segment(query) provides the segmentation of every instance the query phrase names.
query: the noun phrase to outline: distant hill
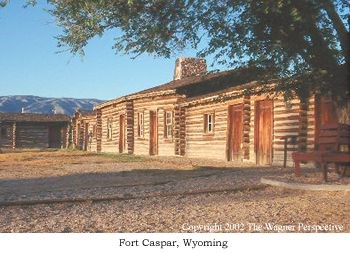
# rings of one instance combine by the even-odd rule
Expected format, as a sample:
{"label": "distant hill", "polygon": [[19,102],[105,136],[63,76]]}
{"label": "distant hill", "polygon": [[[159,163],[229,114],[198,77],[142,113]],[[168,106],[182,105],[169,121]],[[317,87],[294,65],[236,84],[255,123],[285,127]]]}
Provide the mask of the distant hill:
{"label": "distant hill", "polygon": [[86,99],[64,98],[48,98],[28,95],[28,96],[14,95],[16,96],[0,96],[0,112],[22,112],[22,107],[24,113],[37,113],[54,114],[52,113],[62,114],[73,115],[75,111],[79,108],[85,110],[92,110],[94,105],[104,102],[102,100],[94,99]]}

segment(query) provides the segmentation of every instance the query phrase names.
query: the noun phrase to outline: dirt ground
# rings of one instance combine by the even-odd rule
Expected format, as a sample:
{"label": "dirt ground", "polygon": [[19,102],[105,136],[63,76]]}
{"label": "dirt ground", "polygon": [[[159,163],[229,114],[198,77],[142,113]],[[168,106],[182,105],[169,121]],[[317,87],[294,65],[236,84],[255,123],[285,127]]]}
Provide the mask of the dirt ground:
{"label": "dirt ground", "polygon": [[343,192],[331,192],[297,191],[265,186],[260,183],[260,177],[293,178],[292,168],[266,167],[259,168],[251,165],[238,165],[224,162],[186,159],[173,157],[153,158],[138,156],[87,153],[79,151],[41,150],[23,150],[19,152],[5,152],[0,155],[0,232],[350,232],[350,194]]}

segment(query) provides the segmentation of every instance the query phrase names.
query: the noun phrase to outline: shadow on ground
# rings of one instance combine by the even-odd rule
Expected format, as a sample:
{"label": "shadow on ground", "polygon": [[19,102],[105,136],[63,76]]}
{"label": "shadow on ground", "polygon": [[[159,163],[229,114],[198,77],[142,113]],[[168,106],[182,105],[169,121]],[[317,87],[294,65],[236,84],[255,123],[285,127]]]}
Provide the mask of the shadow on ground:
{"label": "shadow on ground", "polygon": [[95,198],[102,197],[115,196],[121,198],[131,196],[138,196],[142,197],[160,194],[188,193],[200,191],[218,191],[247,188],[254,188],[261,185],[259,178],[280,175],[293,172],[291,169],[282,169],[278,167],[252,168],[242,168],[236,167],[226,168],[202,166],[188,170],[166,169],[138,169],[114,172],[87,173],[48,177],[4,180],[0,180],[0,202],[12,201],[62,199],[91,197]]}

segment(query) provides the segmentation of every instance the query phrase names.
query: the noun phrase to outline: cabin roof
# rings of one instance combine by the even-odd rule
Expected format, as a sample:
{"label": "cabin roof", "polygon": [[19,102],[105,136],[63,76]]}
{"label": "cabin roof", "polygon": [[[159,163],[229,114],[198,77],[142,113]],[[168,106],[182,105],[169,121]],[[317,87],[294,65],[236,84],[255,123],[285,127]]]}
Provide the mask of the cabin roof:
{"label": "cabin roof", "polygon": [[26,113],[0,113],[0,121],[9,122],[69,122],[71,118],[67,115],[61,114],[46,114]]}
{"label": "cabin roof", "polygon": [[89,116],[95,116],[96,114],[96,112],[94,111],[84,110],[78,109],[76,112],[80,114],[82,117]]}
{"label": "cabin roof", "polygon": [[217,94],[228,90],[235,89],[241,89],[245,88],[245,84],[251,83],[257,80],[259,80],[263,73],[262,70],[255,68],[242,68],[234,70],[219,72],[218,75],[209,76],[201,81],[181,86],[176,88],[177,94],[184,94],[188,100],[192,100],[200,97],[207,96],[213,94]]}
{"label": "cabin roof", "polygon": [[249,83],[259,79],[263,74],[262,70],[255,67],[250,67],[248,68],[241,68],[233,70],[224,71],[213,73],[209,73],[205,75],[195,76],[185,78],[168,82],[164,84],[160,85],[125,96],[111,100],[105,102],[96,106],[95,108],[102,108],[109,105],[126,101],[130,99],[134,99],[151,96],[156,96],[172,94],[176,94],[181,95],[189,99],[219,92],[234,87]]}
{"label": "cabin roof", "polygon": [[209,73],[205,75],[196,76],[184,78],[179,80],[174,80],[164,84],[157,86],[130,95],[128,96],[133,96],[162,91],[173,90],[182,95],[186,95],[186,97],[193,97],[215,92],[218,91],[256,80],[262,74],[262,70],[254,67],[248,68],[241,68],[233,70],[230,70],[213,73]]}

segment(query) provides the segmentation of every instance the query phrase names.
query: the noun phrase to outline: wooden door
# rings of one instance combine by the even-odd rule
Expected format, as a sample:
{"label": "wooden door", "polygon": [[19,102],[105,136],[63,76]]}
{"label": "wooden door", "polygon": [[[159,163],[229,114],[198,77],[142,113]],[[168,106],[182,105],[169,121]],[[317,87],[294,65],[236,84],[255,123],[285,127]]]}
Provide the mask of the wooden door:
{"label": "wooden door", "polygon": [[123,153],[124,152],[126,147],[125,134],[125,116],[123,113],[119,118],[119,149],[119,153]]}
{"label": "wooden door", "polygon": [[331,99],[329,98],[323,98],[321,99],[320,110],[321,110],[320,117],[320,124],[321,126],[326,125],[331,125],[338,124],[337,116],[336,113],[336,109]]}
{"label": "wooden door", "polygon": [[319,98],[318,96],[315,101],[315,145],[316,149],[319,149],[319,131],[320,127],[325,126],[337,126],[338,124],[338,120],[336,112],[336,109],[330,97],[325,97]]}
{"label": "wooden door", "polygon": [[273,104],[272,100],[263,100],[256,102],[255,119],[255,143],[256,163],[259,165],[270,165],[272,162],[272,139],[273,117]]}
{"label": "wooden door", "polygon": [[237,105],[233,105],[229,106],[228,111],[228,120],[227,143],[227,159],[230,161],[241,161],[242,159],[242,151],[243,129],[243,106],[244,105],[241,104]]}
{"label": "wooden door", "polygon": [[149,130],[150,132],[150,139],[149,154],[152,155],[156,155],[158,151],[157,148],[157,116],[155,111],[151,111],[150,114]]}
{"label": "wooden door", "polygon": [[49,129],[48,133],[49,141],[49,148],[60,148],[61,146],[61,131],[60,127],[54,126],[50,126]]}

